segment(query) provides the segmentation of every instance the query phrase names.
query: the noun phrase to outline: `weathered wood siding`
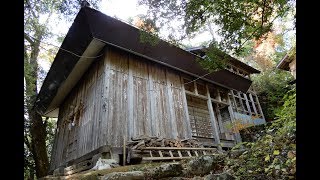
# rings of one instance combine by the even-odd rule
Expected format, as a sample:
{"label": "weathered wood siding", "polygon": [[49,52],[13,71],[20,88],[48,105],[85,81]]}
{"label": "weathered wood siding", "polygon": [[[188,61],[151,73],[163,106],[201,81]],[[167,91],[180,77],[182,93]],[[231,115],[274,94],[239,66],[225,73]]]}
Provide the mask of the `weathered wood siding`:
{"label": "weathered wood siding", "polygon": [[[229,105],[227,101],[228,93],[223,91],[220,92],[217,88],[213,89],[209,87],[207,92],[206,86],[211,84],[194,82],[185,84],[186,75],[164,66],[115,48],[108,47],[104,56],[96,60],[69,94],[60,107],[57,128],[52,153],[50,170],[54,169],[65,164],[65,163],[78,158],[104,145],[109,145],[115,147],[122,147],[124,139],[129,140],[133,137],[142,135],[181,139],[190,138],[193,136],[208,139],[213,142],[214,134],[218,137],[216,143],[220,143],[220,139],[234,139],[232,134],[229,135],[227,131],[224,127],[226,123],[232,120],[230,116],[223,114],[223,118],[217,109],[213,110],[209,103]],[[233,102],[236,97],[232,94],[229,94]],[[218,133],[213,131],[213,127],[217,129]],[[233,107],[237,108],[235,101]],[[222,137],[224,133],[228,137]],[[258,112],[259,108],[254,110]],[[209,92],[210,96],[205,93]],[[189,96],[190,92],[193,97]],[[253,99],[250,95],[249,98]]]}
{"label": "weathered wood siding", "polygon": [[100,60],[92,64],[92,67],[87,71],[83,77],[77,84],[70,93],[60,107],[54,143],[51,158],[51,170],[64,164],[64,163],[77,158],[95,149],[100,146],[100,137],[99,133],[101,130],[102,116],[102,101],[104,78],[103,61]]}
{"label": "weathered wood siding", "polygon": [[182,139],[191,137],[188,128],[190,126],[185,119],[187,118],[187,113],[184,107],[184,95],[182,89],[182,84],[180,74],[168,68],[150,61],[114,48],[107,48],[104,58],[93,63],[89,69],[68,96],[60,107],[57,130],[55,137],[54,151],[52,151],[51,168],[49,169],[54,169],[71,160],[76,159],[104,145],[110,145],[114,147],[122,147],[124,135],[127,141],[132,137],[143,135]]}

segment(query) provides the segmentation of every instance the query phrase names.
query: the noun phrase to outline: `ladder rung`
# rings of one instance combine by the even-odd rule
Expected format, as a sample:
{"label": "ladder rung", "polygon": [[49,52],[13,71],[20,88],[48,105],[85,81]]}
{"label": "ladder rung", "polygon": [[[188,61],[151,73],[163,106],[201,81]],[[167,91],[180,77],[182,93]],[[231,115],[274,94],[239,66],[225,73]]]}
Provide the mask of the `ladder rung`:
{"label": "ladder rung", "polygon": [[178,151],[179,157],[182,157],[182,155],[179,149]]}
{"label": "ladder rung", "polygon": [[192,156],[190,152],[191,151],[187,151],[187,152],[190,158],[191,156],[192,158]]}
{"label": "ladder rung", "polygon": [[206,151],[202,151],[205,156],[207,154]]}
{"label": "ladder rung", "polygon": [[160,157],[163,157],[163,155],[161,151],[159,149],[158,153],[159,152]]}
{"label": "ladder rung", "polygon": [[153,157],[151,149],[149,152],[151,158],[152,157]]}
{"label": "ladder rung", "polygon": [[174,157],[172,151],[169,151],[170,156],[173,157]]}
{"label": "ladder rung", "polygon": [[195,151],[195,155],[198,157],[199,156],[197,151]]}

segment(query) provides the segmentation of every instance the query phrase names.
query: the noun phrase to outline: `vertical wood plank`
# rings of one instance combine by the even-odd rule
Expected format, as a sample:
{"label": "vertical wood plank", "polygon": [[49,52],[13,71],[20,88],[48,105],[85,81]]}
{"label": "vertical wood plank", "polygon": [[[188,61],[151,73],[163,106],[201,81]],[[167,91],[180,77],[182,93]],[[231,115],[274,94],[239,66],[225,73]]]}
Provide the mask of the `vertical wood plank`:
{"label": "vertical wood plank", "polygon": [[127,137],[128,135],[129,139],[133,136],[134,132],[132,131],[137,130],[134,128],[134,124],[133,113],[134,109],[133,98],[134,98],[133,93],[134,95],[133,88],[133,81],[132,68],[134,68],[132,61],[129,55],[128,65],[129,69],[128,76],[128,123],[127,128],[126,126],[128,132]]}
{"label": "vertical wood plank", "polygon": [[172,135],[171,133],[171,138],[177,138],[178,136],[176,120],[175,113],[175,109],[173,104],[172,89],[172,83],[174,83],[170,81],[168,77],[170,72],[166,69],[166,83],[167,81],[166,89],[167,91],[166,96],[168,100],[167,102],[167,106],[169,114],[169,121],[171,125],[171,129]]}
{"label": "vertical wood plank", "polygon": [[102,145],[106,145],[110,143],[108,136],[109,132],[109,126],[111,119],[109,119],[110,101],[110,95],[109,97],[110,91],[110,82],[111,72],[109,62],[109,49],[107,49],[107,54],[105,55],[104,64],[104,77],[103,100],[103,104],[102,125]]}
{"label": "vertical wood plank", "polygon": [[185,138],[192,138],[192,131],[191,127],[189,114],[188,109],[186,94],[184,84],[186,82],[184,82],[182,77],[180,75],[180,79],[182,83],[181,89],[182,91],[182,100],[184,112],[184,115],[186,123],[187,133],[187,137]]}
{"label": "vertical wood plank", "polygon": [[153,87],[154,87],[153,83],[153,79],[151,73],[151,68],[152,64],[149,63],[148,66],[148,86],[147,90],[150,98],[148,102],[149,102],[150,112],[149,110],[149,115],[151,119],[150,120],[150,128],[151,134],[152,136],[156,136],[156,131],[154,127],[156,123],[155,124],[156,119],[155,114],[155,105],[154,92]]}

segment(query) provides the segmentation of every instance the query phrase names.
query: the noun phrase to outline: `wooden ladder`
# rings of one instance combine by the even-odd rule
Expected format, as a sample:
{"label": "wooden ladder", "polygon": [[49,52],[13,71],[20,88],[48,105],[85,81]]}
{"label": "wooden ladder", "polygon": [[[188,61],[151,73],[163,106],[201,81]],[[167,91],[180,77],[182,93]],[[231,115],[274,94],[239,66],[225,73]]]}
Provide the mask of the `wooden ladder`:
{"label": "wooden ladder", "polygon": [[208,155],[217,154],[217,149],[215,148],[188,148],[184,147],[178,148],[180,147],[146,147],[142,149],[141,148],[140,152],[142,156],[142,160],[146,161],[173,160],[173,161],[178,160],[186,159],[203,155]]}

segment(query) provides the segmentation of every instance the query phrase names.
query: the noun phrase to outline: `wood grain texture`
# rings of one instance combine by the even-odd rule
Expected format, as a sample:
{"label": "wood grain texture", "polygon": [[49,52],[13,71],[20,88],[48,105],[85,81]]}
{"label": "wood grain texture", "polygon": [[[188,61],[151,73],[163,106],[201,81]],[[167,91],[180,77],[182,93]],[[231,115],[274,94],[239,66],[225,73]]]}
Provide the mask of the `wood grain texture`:
{"label": "wood grain texture", "polygon": [[[124,135],[127,141],[133,137],[142,136],[142,135],[184,139],[192,137],[192,133],[205,137],[211,141],[215,135],[212,118],[216,118],[214,112],[209,107],[214,98],[216,102],[221,102],[221,98],[216,85],[208,84],[201,81],[188,84],[184,84],[183,79],[193,80],[190,76],[164,66],[112,47],[108,47],[105,52],[105,56],[100,59],[95,61],[77,84],[72,90],[61,105],[60,108],[52,154],[50,169],[54,169],[58,167],[85,155],[105,145],[109,145],[115,147],[122,147]],[[254,111],[261,111],[259,103]],[[253,95],[248,97],[251,101],[257,97]],[[210,95],[206,94],[207,90],[207,84],[209,86]],[[188,95],[187,90],[193,91],[192,95]],[[199,97],[194,97],[194,92],[199,93]],[[192,132],[195,127],[197,127],[196,131]]]}

